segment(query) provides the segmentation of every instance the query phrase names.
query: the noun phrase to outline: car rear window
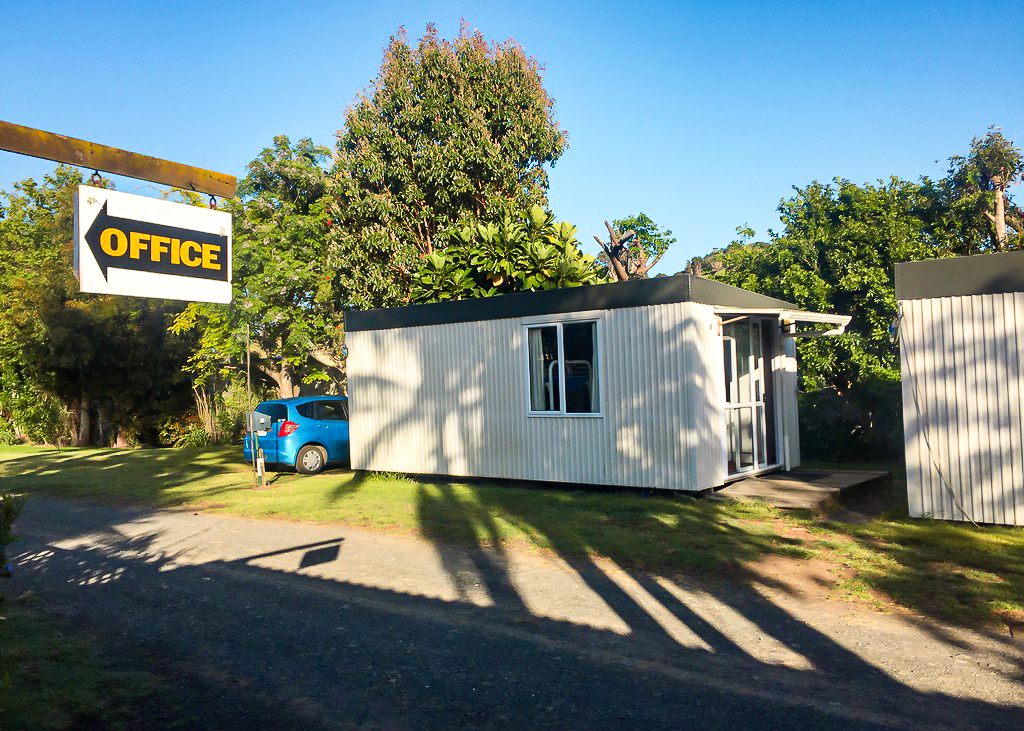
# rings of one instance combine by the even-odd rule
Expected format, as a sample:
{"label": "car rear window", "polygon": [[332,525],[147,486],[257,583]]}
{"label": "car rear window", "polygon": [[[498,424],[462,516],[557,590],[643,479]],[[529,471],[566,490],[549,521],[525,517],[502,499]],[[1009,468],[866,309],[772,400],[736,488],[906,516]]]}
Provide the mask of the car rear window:
{"label": "car rear window", "polygon": [[286,405],[277,403],[261,403],[255,410],[268,416],[275,422],[287,420],[287,409]]}
{"label": "car rear window", "polygon": [[314,418],[314,406],[315,402],[307,402],[299,404],[295,407],[299,415],[305,418]]}
{"label": "car rear window", "polygon": [[323,420],[348,420],[348,410],[347,401],[341,400],[334,400],[332,401],[322,401],[316,402],[318,409],[318,414],[317,418]]}

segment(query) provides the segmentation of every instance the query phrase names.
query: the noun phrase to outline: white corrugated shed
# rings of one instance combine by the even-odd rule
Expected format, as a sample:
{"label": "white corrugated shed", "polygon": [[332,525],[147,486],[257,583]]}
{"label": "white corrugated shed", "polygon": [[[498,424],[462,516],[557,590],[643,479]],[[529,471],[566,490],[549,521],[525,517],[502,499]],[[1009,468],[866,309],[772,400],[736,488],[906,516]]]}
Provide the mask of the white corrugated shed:
{"label": "white corrugated shed", "polygon": [[1024,252],[901,264],[897,268],[897,292],[900,310],[900,340],[909,509],[912,516],[1009,525],[1024,525],[1024,361]]}
{"label": "white corrugated shed", "polygon": [[352,465],[364,469],[616,485],[652,486],[696,491],[725,481],[724,415],[722,408],[722,348],[713,346],[719,323],[710,306],[691,302],[591,313],[598,318],[602,415],[528,415],[523,359],[524,324],[519,318],[349,333],[348,337]]}
{"label": "white corrugated shed", "polygon": [[[796,367],[794,343],[781,335],[779,312],[794,313],[788,303],[683,275],[677,277],[350,314],[346,333],[352,467],[359,469],[412,473],[564,482],[695,491],[721,486],[729,479],[722,322],[749,308],[771,325],[772,357],[767,361],[776,396],[772,412],[779,464],[795,467],[799,462],[796,428]],[[531,407],[527,328],[572,322],[595,322],[597,413],[536,413]]]}

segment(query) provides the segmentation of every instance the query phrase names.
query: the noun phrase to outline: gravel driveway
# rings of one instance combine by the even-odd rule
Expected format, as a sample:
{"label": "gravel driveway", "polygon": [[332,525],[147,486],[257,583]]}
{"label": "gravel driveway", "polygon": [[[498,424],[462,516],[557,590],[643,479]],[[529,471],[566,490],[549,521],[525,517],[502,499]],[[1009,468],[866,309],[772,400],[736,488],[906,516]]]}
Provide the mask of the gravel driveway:
{"label": "gravel driveway", "polygon": [[956,631],[867,607],[806,597],[767,582],[762,586],[698,582],[625,570],[608,561],[438,546],[418,539],[365,532],[346,527],[253,520],[188,512],[125,509],[32,497],[19,523],[10,594],[31,589],[61,618],[98,636],[100,647],[124,665],[143,667],[166,677],[188,706],[188,728],[205,729],[780,729],[1021,729],[1024,725],[1024,643],[1005,634]]}

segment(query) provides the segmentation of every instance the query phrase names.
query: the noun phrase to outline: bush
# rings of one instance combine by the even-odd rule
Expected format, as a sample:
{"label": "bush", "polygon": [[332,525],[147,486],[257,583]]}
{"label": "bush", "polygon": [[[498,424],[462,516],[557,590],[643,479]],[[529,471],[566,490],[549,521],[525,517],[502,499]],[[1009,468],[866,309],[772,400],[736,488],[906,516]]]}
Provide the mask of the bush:
{"label": "bush", "polygon": [[246,387],[244,381],[236,381],[229,384],[219,395],[219,409],[217,413],[217,422],[220,435],[219,444],[234,444],[240,440],[245,428],[245,414],[249,409],[254,408],[261,399],[259,393],[254,393],[251,406],[248,403]]}
{"label": "bush", "polygon": [[858,391],[842,395],[831,389],[799,394],[799,411],[801,450],[806,459],[826,461],[885,461],[900,460],[903,454],[903,437],[901,383],[876,380],[861,384]]}
{"label": "bush", "polygon": [[[191,447],[233,444],[240,440],[244,429],[244,414],[249,409],[244,381],[230,382],[223,390],[213,393],[198,386],[196,390],[196,409],[185,418],[171,417],[164,421],[159,430],[159,441],[162,446]],[[259,394],[253,394],[253,407],[260,399]]]}
{"label": "bush", "polygon": [[5,415],[0,420],[0,444],[17,444],[23,441],[18,435],[22,435],[33,443],[66,444],[71,443],[72,435],[72,416],[57,399],[42,391],[20,384],[11,384],[4,380],[0,392],[0,414]]}
{"label": "bush", "polygon": [[6,446],[19,444],[23,441],[18,435],[14,425],[10,420],[0,417],[0,445]]}
{"label": "bush", "polygon": [[10,571],[6,551],[8,545],[17,539],[13,532],[13,524],[23,509],[26,498],[9,494],[0,495],[0,576],[10,576]]}
{"label": "bush", "polygon": [[209,446],[214,443],[213,437],[199,424],[191,424],[186,427],[182,433],[174,443],[174,447],[200,447]]}

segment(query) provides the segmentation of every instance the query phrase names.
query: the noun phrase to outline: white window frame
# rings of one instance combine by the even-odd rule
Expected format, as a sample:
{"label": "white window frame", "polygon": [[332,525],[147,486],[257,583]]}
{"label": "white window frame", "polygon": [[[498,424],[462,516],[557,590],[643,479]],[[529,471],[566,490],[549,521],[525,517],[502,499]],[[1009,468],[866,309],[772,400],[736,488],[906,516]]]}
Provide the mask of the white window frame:
{"label": "white window frame", "polygon": [[[602,345],[602,326],[600,314],[595,312],[567,313],[556,320],[537,317],[523,318],[522,323],[523,360],[525,408],[527,415],[531,417],[580,418],[603,418],[604,396],[603,390]],[[582,324],[591,322],[594,326],[594,389],[597,396],[599,410],[591,412],[566,412],[565,368],[564,345],[563,328],[564,324]],[[532,409],[529,352],[529,330],[543,327],[556,327],[556,332],[559,380],[559,410],[536,411]]]}

